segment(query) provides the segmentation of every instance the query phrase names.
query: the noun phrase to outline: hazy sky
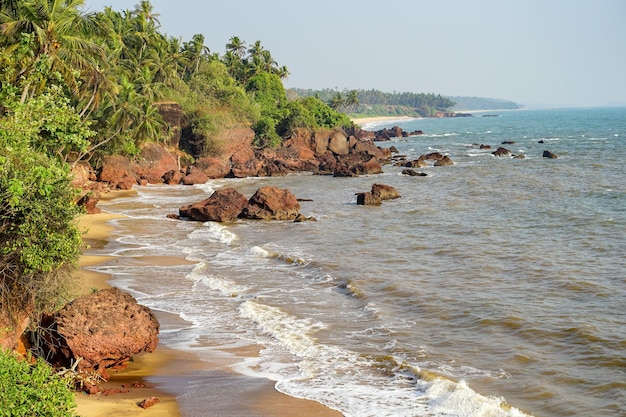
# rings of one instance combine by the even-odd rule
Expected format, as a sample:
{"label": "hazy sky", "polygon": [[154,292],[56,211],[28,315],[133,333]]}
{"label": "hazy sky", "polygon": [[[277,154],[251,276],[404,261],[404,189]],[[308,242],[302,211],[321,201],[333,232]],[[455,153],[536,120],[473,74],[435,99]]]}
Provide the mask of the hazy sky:
{"label": "hazy sky", "polygon": [[[161,32],[187,41],[196,33],[204,34],[206,45],[214,52],[224,53],[226,44],[233,35],[250,44],[259,40],[281,66],[286,64],[291,74],[285,86],[302,88],[375,89],[386,91],[431,92],[446,95],[476,96],[509,99],[525,105],[626,105],[626,0],[361,0],[229,0],[217,1],[195,0],[151,0],[155,12],[160,14]],[[85,0],[87,10],[98,11],[109,5],[116,10],[133,9],[139,0]]]}

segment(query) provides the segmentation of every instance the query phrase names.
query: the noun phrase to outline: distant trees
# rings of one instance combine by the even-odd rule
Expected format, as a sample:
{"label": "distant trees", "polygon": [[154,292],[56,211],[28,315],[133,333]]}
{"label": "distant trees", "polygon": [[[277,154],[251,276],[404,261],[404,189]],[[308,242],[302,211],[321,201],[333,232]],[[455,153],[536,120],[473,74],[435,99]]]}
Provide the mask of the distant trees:
{"label": "distant trees", "polygon": [[486,110],[509,109],[519,109],[520,107],[518,104],[509,100],[498,99],[478,97],[472,97],[456,96],[451,98],[456,103],[453,109],[456,110]]}
{"label": "distant trees", "polygon": [[454,101],[446,97],[429,93],[411,93],[409,92],[397,93],[398,92],[388,93],[373,89],[367,90],[349,90],[340,91],[329,89],[320,90],[292,89],[296,96],[301,97],[315,96],[327,102],[332,108],[344,110],[354,114],[361,112],[368,107],[376,106],[380,109],[384,108],[383,106],[393,107],[397,106],[412,109],[416,112],[423,115],[429,115],[436,110],[446,110],[454,105]]}

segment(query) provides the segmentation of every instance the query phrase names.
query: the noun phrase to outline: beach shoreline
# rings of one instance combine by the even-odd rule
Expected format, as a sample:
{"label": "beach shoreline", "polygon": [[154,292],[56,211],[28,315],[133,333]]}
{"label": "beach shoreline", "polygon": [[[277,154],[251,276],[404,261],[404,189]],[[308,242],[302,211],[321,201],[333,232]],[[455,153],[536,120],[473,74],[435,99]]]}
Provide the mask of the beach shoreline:
{"label": "beach shoreline", "polygon": [[[207,349],[216,354],[208,356],[204,351],[202,359],[194,353],[171,348],[161,341],[154,352],[135,356],[127,368],[122,370],[110,370],[110,379],[101,385],[102,390],[124,391],[107,395],[99,394],[91,395],[76,393],[77,414],[86,417],[98,417],[112,415],[137,416],[185,416],[238,415],[276,417],[338,417],[342,414],[317,402],[289,396],[276,391],[273,381],[261,378],[254,378],[239,374],[228,366],[243,359],[251,352],[231,352],[218,346]],[[95,266],[113,261],[113,256],[89,255],[89,247],[105,247],[114,228],[109,222],[124,216],[103,212],[98,214],[83,215],[79,220],[79,227],[86,231],[83,237],[86,244],[79,262],[80,269],[81,293],[110,288],[109,275],[91,270]],[[206,386],[206,392],[216,393],[212,401],[207,397],[196,401],[202,403],[202,415],[196,406],[185,406],[186,402],[181,403],[178,398],[185,395],[189,385],[199,381]],[[175,314],[154,310],[162,328],[185,327],[182,319]],[[160,402],[148,409],[141,408],[138,403],[149,397],[158,397]],[[183,258],[167,257],[157,262],[172,265],[190,262]],[[130,194],[126,192],[109,192],[104,201]],[[131,261],[122,257],[115,257],[114,262],[118,264]],[[144,259],[149,262],[157,260]]]}
{"label": "beach shoreline", "polygon": [[380,123],[389,123],[397,121],[402,122],[412,120],[419,119],[419,117],[405,116],[375,116],[373,117],[351,118],[352,122],[362,127],[369,124]]}

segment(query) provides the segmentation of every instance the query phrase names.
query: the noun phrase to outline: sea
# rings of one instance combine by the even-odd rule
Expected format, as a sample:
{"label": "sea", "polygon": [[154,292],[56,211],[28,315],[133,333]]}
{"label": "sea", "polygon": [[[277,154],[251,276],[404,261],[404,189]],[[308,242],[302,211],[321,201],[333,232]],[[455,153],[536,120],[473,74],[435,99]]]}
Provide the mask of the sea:
{"label": "sea", "polygon": [[[208,358],[220,349],[245,352],[247,347],[259,347],[229,366],[235,373],[272,380],[277,390],[290,396],[318,401],[348,417],[625,416],[626,404],[626,108],[565,108],[475,112],[473,117],[388,120],[363,126],[372,131],[396,125],[407,131],[422,130],[424,134],[377,143],[382,147],[394,146],[409,160],[434,151],[451,156],[454,166],[415,168],[428,176],[402,175],[403,166],[384,165],[382,174],[343,179],[306,173],[270,178],[219,179],[195,186],[138,185],[136,194],[100,203],[102,210],[126,216],[112,221],[111,243],[87,252],[131,259],[184,258],[187,262],[172,265],[162,262],[108,262],[93,268],[111,275],[112,285],[131,292],[142,305],[180,318],[180,324],[161,329],[161,344]],[[232,187],[249,197],[262,185],[288,189],[301,200],[301,212],[316,219],[308,222],[240,220],[231,223],[195,222],[166,218],[184,205],[208,198],[217,188]],[[376,206],[357,206],[355,193],[369,191],[374,183],[392,185],[402,197]],[[210,415],[186,405],[204,389],[197,382],[178,397],[183,416]],[[524,159],[492,155],[500,145]],[[545,150],[555,153],[556,159],[542,157]]]}

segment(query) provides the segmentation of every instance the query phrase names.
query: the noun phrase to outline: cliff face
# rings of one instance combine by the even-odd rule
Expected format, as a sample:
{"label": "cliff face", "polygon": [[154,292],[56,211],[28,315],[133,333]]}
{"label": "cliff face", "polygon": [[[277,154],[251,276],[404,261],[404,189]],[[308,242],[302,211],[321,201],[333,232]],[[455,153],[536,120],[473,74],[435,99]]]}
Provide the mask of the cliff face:
{"label": "cliff face", "polygon": [[217,139],[220,151],[217,156],[200,158],[191,163],[180,150],[173,146],[167,147],[151,143],[143,146],[139,156],[133,159],[118,155],[108,156],[95,174],[96,181],[104,184],[110,189],[128,189],[137,184],[159,183],[178,184],[194,184],[206,181],[210,178],[218,178],[229,177],[238,178],[260,176],[279,176],[294,172],[307,171],[322,175],[352,176],[382,172],[381,165],[390,159],[391,154],[390,150],[378,147],[372,140],[360,138],[370,136],[360,132],[355,132],[359,137],[340,129],[311,131],[307,130],[298,130],[278,148],[267,149],[257,149],[253,147],[254,132],[248,128],[237,128],[222,133]]}
{"label": "cliff face", "polygon": [[156,104],[158,110],[164,121],[168,127],[168,131],[166,133],[169,137],[169,144],[174,148],[178,148],[181,139],[182,127],[184,117],[182,109],[179,103],[173,102],[161,102]]}

